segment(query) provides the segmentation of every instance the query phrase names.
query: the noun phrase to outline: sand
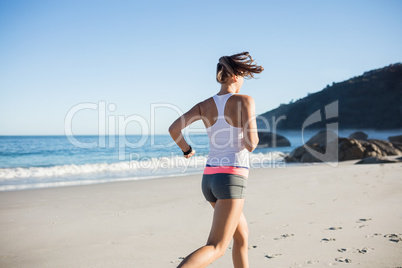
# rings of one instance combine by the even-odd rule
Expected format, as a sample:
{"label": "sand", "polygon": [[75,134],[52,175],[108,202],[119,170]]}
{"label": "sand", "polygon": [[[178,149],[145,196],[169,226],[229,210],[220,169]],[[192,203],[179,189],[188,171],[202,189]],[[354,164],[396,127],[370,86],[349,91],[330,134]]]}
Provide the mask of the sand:
{"label": "sand", "polygon": [[[176,267],[181,258],[204,244],[207,238],[212,218],[212,208],[203,198],[200,187],[201,175],[192,175],[139,181],[118,182],[90,185],[5,192],[0,192],[0,267]],[[336,168],[323,163],[294,165],[251,170],[244,210],[250,228],[250,267],[324,267],[329,265],[372,267],[402,267],[402,163],[362,165],[354,165],[355,161],[340,162]],[[213,263],[210,267],[232,267],[230,247],[222,258]]]}

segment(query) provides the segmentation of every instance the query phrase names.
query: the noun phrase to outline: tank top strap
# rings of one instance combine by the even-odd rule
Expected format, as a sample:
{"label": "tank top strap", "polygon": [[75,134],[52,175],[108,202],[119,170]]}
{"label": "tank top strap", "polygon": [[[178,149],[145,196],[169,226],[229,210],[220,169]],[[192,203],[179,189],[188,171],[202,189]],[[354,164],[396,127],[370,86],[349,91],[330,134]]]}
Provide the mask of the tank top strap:
{"label": "tank top strap", "polygon": [[227,93],[229,94],[219,95],[214,95],[213,98],[215,102],[217,108],[218,114],[218,118],[223,118],[224,116],[224,111],[227,100],[234,94],[232,93]]}

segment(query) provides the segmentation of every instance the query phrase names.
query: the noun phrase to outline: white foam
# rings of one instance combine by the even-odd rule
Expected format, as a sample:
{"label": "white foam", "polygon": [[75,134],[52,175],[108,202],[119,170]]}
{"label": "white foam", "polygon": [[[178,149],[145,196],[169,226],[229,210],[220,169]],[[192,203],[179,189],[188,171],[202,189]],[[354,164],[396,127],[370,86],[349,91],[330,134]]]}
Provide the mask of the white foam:
{"label": "white foam", "polygon": [[26,178],[34,178],[57,177],[91,174],[119,173],[124,172],[136,173],[141,176],[141,171],[148,171],[155,172],[161,169],[176,169],[176,171],[185,171],[186,168],[200,168],[205,166],[206,158],[205,156],[201,156],[193,157],[188,160],[180,156],[174,156],[176,157],[156,158],[150,158],[149,160],[137,161],[126,161],[115,163],[101,163],[77,165],[74,164],[70,165],[61,165],[49,167],[11,168],[6,168],[0,169],[0,182],[5,179]]}
{"label": "white foam", "polygon": [[[144,179],[194,173],[201,173],[205,166],[206,162],[206,156],[195,156],[187,160],[181,156],[170,157],[152,158],[140,161],[126,161],[115,163],[103,163],[76,165],[61,165],[49,167],[9,168],[0,169],[0,190],[9,190],[74,185],[123,180]],[[264,153],[250,154],[250,164],[251,168],[259,168],[282,160],[285,154],[281,152]]]}

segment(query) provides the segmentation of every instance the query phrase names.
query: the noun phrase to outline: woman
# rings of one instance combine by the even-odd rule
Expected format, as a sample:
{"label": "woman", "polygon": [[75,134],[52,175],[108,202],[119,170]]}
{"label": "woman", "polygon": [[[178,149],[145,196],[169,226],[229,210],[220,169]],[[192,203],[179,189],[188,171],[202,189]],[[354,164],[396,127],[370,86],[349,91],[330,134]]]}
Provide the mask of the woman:
{"label": "woman", "polygon": [[234,267],[248,267],[248,229],[246,220],[242,211],[244,202],[244,192],[247,182],[249,166],[248,152],[252,152],[256,147],[258,143],[257,127],[255,117],[255,105],[252,97],[238,94],[242,86],[245,77],[254,77],[253,73],[262,73],[263,67],[256,65],[247,51],[236,55],[220,57],[217,67],[216,79],[221,85],[220,91],[215,95],[196,105],[176,120],[169,128],[170,134],[177,144],[182,150],[185,158],[189,158],[196,153],[183,137],[181,131],[190,124],[201,119],[205,125],[209,138],[210,150],[202,180],[202,190],[206,200],[210,202],[214,210],[213,221],[207,244],[186,257],[178,267],[189,267],[194,268],[205,267],[223,255],[232,238],[233,242],[232,255]]}

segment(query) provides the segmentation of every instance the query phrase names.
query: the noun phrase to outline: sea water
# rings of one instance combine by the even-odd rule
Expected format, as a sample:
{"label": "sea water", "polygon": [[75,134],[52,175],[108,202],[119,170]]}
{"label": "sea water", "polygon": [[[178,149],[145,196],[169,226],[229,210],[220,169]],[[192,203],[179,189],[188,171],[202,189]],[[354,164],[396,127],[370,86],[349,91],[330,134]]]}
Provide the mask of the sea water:
{"label": "sea water", "polygon": [[[0,191],[86,184],[116,181],[146,179],[202,173],[209,149],[207,135],[188,135],[186,139],[197,152],[195,156],[189,159],[184,158],[180,149],[174,143],[169,135],[156,135],[152,136],[138,135],[133,135],[121,137],[93,136],[0,136]],[[302,134],[297,131],[285,131],[277,133],[286,137],[291,143],[291,147],[257,148],[250,156],[251,168],[283,168],[286,164],[282,159],[294,149],[301,145],[318,131],[306,131]],[[371,138],[387,140],[388,136],[401,134],[401,130],[393,131],[384,131],[364,130]],[[341,137],[347,137],[353,130],[337,132]]]}

